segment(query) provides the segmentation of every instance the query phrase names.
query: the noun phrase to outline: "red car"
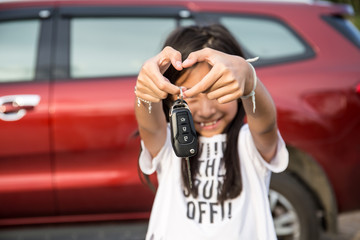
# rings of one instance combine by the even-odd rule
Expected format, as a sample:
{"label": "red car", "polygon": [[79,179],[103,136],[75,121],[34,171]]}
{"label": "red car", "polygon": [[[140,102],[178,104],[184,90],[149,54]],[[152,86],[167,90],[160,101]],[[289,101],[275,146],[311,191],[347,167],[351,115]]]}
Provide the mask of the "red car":
{"label": "red car", "polygon": [[360,209],[360,141],[360,32],[345,18],[353,13],[349,5],[336,5],[326,2],[305,0],[293,1],[215,1],[209,0],[159,1],[94,0],[84,1],[27,1],[0,2],[0,226],[25,224],[109,220],[146,219],[149,215],[154,195],[140,180],[138,173],[139,138],[134,135],[137,129],[134,113],[134,89],[137,73],[145,60],[160,51],[164,40],[170,31],[180,25],[220,23],[225,25],[239,41],[248,57],[261,56],[256,65],[258,75],[271,93],[277,106],[279,128],[290,152],[290,165],[285,173],[273,175],[269,197],[277,233],[279,239],[317,239],[320,230],[336,232],[338,212]]}

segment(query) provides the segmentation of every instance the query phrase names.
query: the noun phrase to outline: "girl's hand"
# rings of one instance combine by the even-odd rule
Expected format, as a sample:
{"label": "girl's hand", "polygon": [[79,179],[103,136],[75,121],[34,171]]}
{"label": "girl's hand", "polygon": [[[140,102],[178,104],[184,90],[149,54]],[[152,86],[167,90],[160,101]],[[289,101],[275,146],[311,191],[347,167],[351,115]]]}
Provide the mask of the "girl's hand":
{"label": "girl's hand", "polygon": [[165,47],[159,54],[152,58],[146,61],[142,67],[138,76],[136,87],[136,96],[142,99],[152,102],[159,102],[164,99],[170,94],[179,94],[180,91],[178,87],[170,83],[168,79],[163,76],[163,74],[168,68],[172,64],[176,70],[182,70],[181,53],[170,47]]}
{"label": "girl's hand", "polygon": [[206,93],[209,99],[216,99],[220,103],[225,103],[230,102],[250,93],[253,86],[253,74],[251,68],[247,62],[242,57],[227,54],[208,48],[203,49],[189,54],[188,58],[183,62],[182,67],[187,68],[192,66],[198,62],[206,62],[212,66],[212,67],[208,74],[198,83],[191,88],[185,91],[184,94],[187,97],[192,97],[200,93]]}

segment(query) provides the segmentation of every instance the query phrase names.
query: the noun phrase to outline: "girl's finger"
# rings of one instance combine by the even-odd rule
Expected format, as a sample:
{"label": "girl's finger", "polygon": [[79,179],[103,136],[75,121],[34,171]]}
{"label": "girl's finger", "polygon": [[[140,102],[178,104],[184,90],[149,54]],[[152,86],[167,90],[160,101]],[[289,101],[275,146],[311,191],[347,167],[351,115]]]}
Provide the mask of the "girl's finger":
{"label": "girl's finger", "polygon": [[145,74],[144,74],[140,77],[142,78],[138,78],[137,86],[137,90],[142,93],[148,94],[159,99],[159,100],[164,99],[167,97],[168,93],[157,88],[157,87],[153,81]]}
{"label": "girl's finger", "polygon": [[228,85],[212,90],[207,93],[207,97],[211,100],[216,99],[218,99],[227,95],[233,94],[234,93],[240,90],[239,89],[239,88],[235,86],[234,85],[236,84],[231,84],[230,86]]}
{"label": "girl's finger", "polygon": [[222,104],[227,103],[232,101],[237,100],[241,97],[242,93],[241,95],[240,91],[237,91],[231,94],[225,95],[217,99],[218,102]]}
{"label": "girl's finger", "polygon": [[213,66],[215,63],[213,59],[214,56],[218,51],[208,48],[206,48],[190,53],[186,60],[182,63],[182,67],[187,68],[188,68],[194,65],[195,63],[200,62],[208,62],[209,64]]}
{"label": "girl's finger", "polygon": [[148,77],[149,81],[153,82],[155,84],[156,88],[164,92],[171,94],[176,94],[179,92],[179,88],[173,84],[166,78],[162,75],[157,64],[156,64],[152,62],[143,67],[144,71],[142,72]]}
{"label": "girl's finger", "polygon": [[224,73],[221,78],[217,81],[206,91],[211,98],[212,96],[212,99],[217,98],[219,98],[218,93],[216,93],[216,97],[213,97],[215,93],[213,93],[219,89],[226,88],[226,94],[228,94],[237,91],[243,92],[245,87],[245,79],[235,79],[234,76],[231,75],[231,72],[227,72],[229,73]]}
{"label": "girl's finger", "polygon": [[185,91],[184,93],[186,96],[187,97],[192,97],[200,93],[202,93],[206,91],[217,81],[221,78],[222,74],[222,69],[216,65],[211,68],[211,69],[204,77],[203,79],[202,79],[190,89]]}
{"label": "girl's finger", "polygon": [[182,57],[180,52],[176,50],[169,46],[166,46],[160,54],[159,59],[159,65],[168,65],[165,70],[165,71],[162,72],[162,74],[166,71],[169,66],[168,64],[171,62],[171,63],[176,70],[180,71],[183,69],[182,64]]}

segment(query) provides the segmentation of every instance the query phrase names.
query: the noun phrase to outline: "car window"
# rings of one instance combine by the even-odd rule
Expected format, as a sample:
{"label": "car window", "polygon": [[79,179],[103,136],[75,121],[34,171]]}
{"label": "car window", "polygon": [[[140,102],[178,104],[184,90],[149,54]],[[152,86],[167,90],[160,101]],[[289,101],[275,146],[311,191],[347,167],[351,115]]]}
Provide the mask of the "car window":
{"label": "car window", "polygon": [[299,55],[305,54],[307,50],[306,46],[303,43],[291,30],[279,21],[267,18],[253,17],[233,17],[225,16],[220,19],[220,22],[226,26],[233,34],[247,53],[252,56],[259,56],[260,59],[267,60],[293,57]]}
{"label": "car window", "polygon": [[0,82],[32,81],[35,77],[36,61],[36,57],[38,45],[40,26],[40,20],[19,20],[17,21],[8,21],[0,22]]}
{"label": "car window", "polygon": [[360,48],[360,33],[358,29],[348,20],[344,18],[341,16],[324,16],[323,19],[352,43],[359,48]]}
{"label": "car window", "polygon": [[132,75],[136,75],[140,69],[144,61],[157,53],[161,48],[163,42],[168,34],[176,27],[176,23],[175,19],[159,18],[73,18],[71,22],[70,47],[70,77],[75,78]]}

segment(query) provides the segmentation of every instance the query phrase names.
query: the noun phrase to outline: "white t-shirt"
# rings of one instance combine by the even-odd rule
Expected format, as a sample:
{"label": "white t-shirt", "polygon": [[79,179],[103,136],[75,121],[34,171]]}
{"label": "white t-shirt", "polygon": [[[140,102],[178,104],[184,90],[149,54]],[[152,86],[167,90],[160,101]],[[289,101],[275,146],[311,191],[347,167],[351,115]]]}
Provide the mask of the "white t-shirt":
{"label": "white t-shirt", "polygon": [[276,239],[273,222],[268,201],[268,191],[271,173],[284,171],[288,164],[288,153],[284,142],[279,133],[276,157],[272,159],[270,164],[263,159],[255,147],[248,125],[244,124],[240,131],[238,142],[240,164],[243,188],[241,194],[235,199],[227,200],[222,204],[218,203],[217,198],[218,187],[223,181],[224,167],[221,161],[226,140],[225,133],[208,138],[199,136],[201,154],[199,158],[200,163],[199,172],[192,187],[198,187],[199,196],[195,199],[183,189],[181,175],[181,159],[177,157],[173,151],[170,140],[170,129],[168,129],[166,141],[158,155],[153,159],[142,142],[142,152],[139,160],[141,170],[146,174],[153,174],[156,170],[159,183],[150,218],[146,240],[171,240],[184,239],[189,240],[222,239],[233,240],[244,239],[259,240]]}

